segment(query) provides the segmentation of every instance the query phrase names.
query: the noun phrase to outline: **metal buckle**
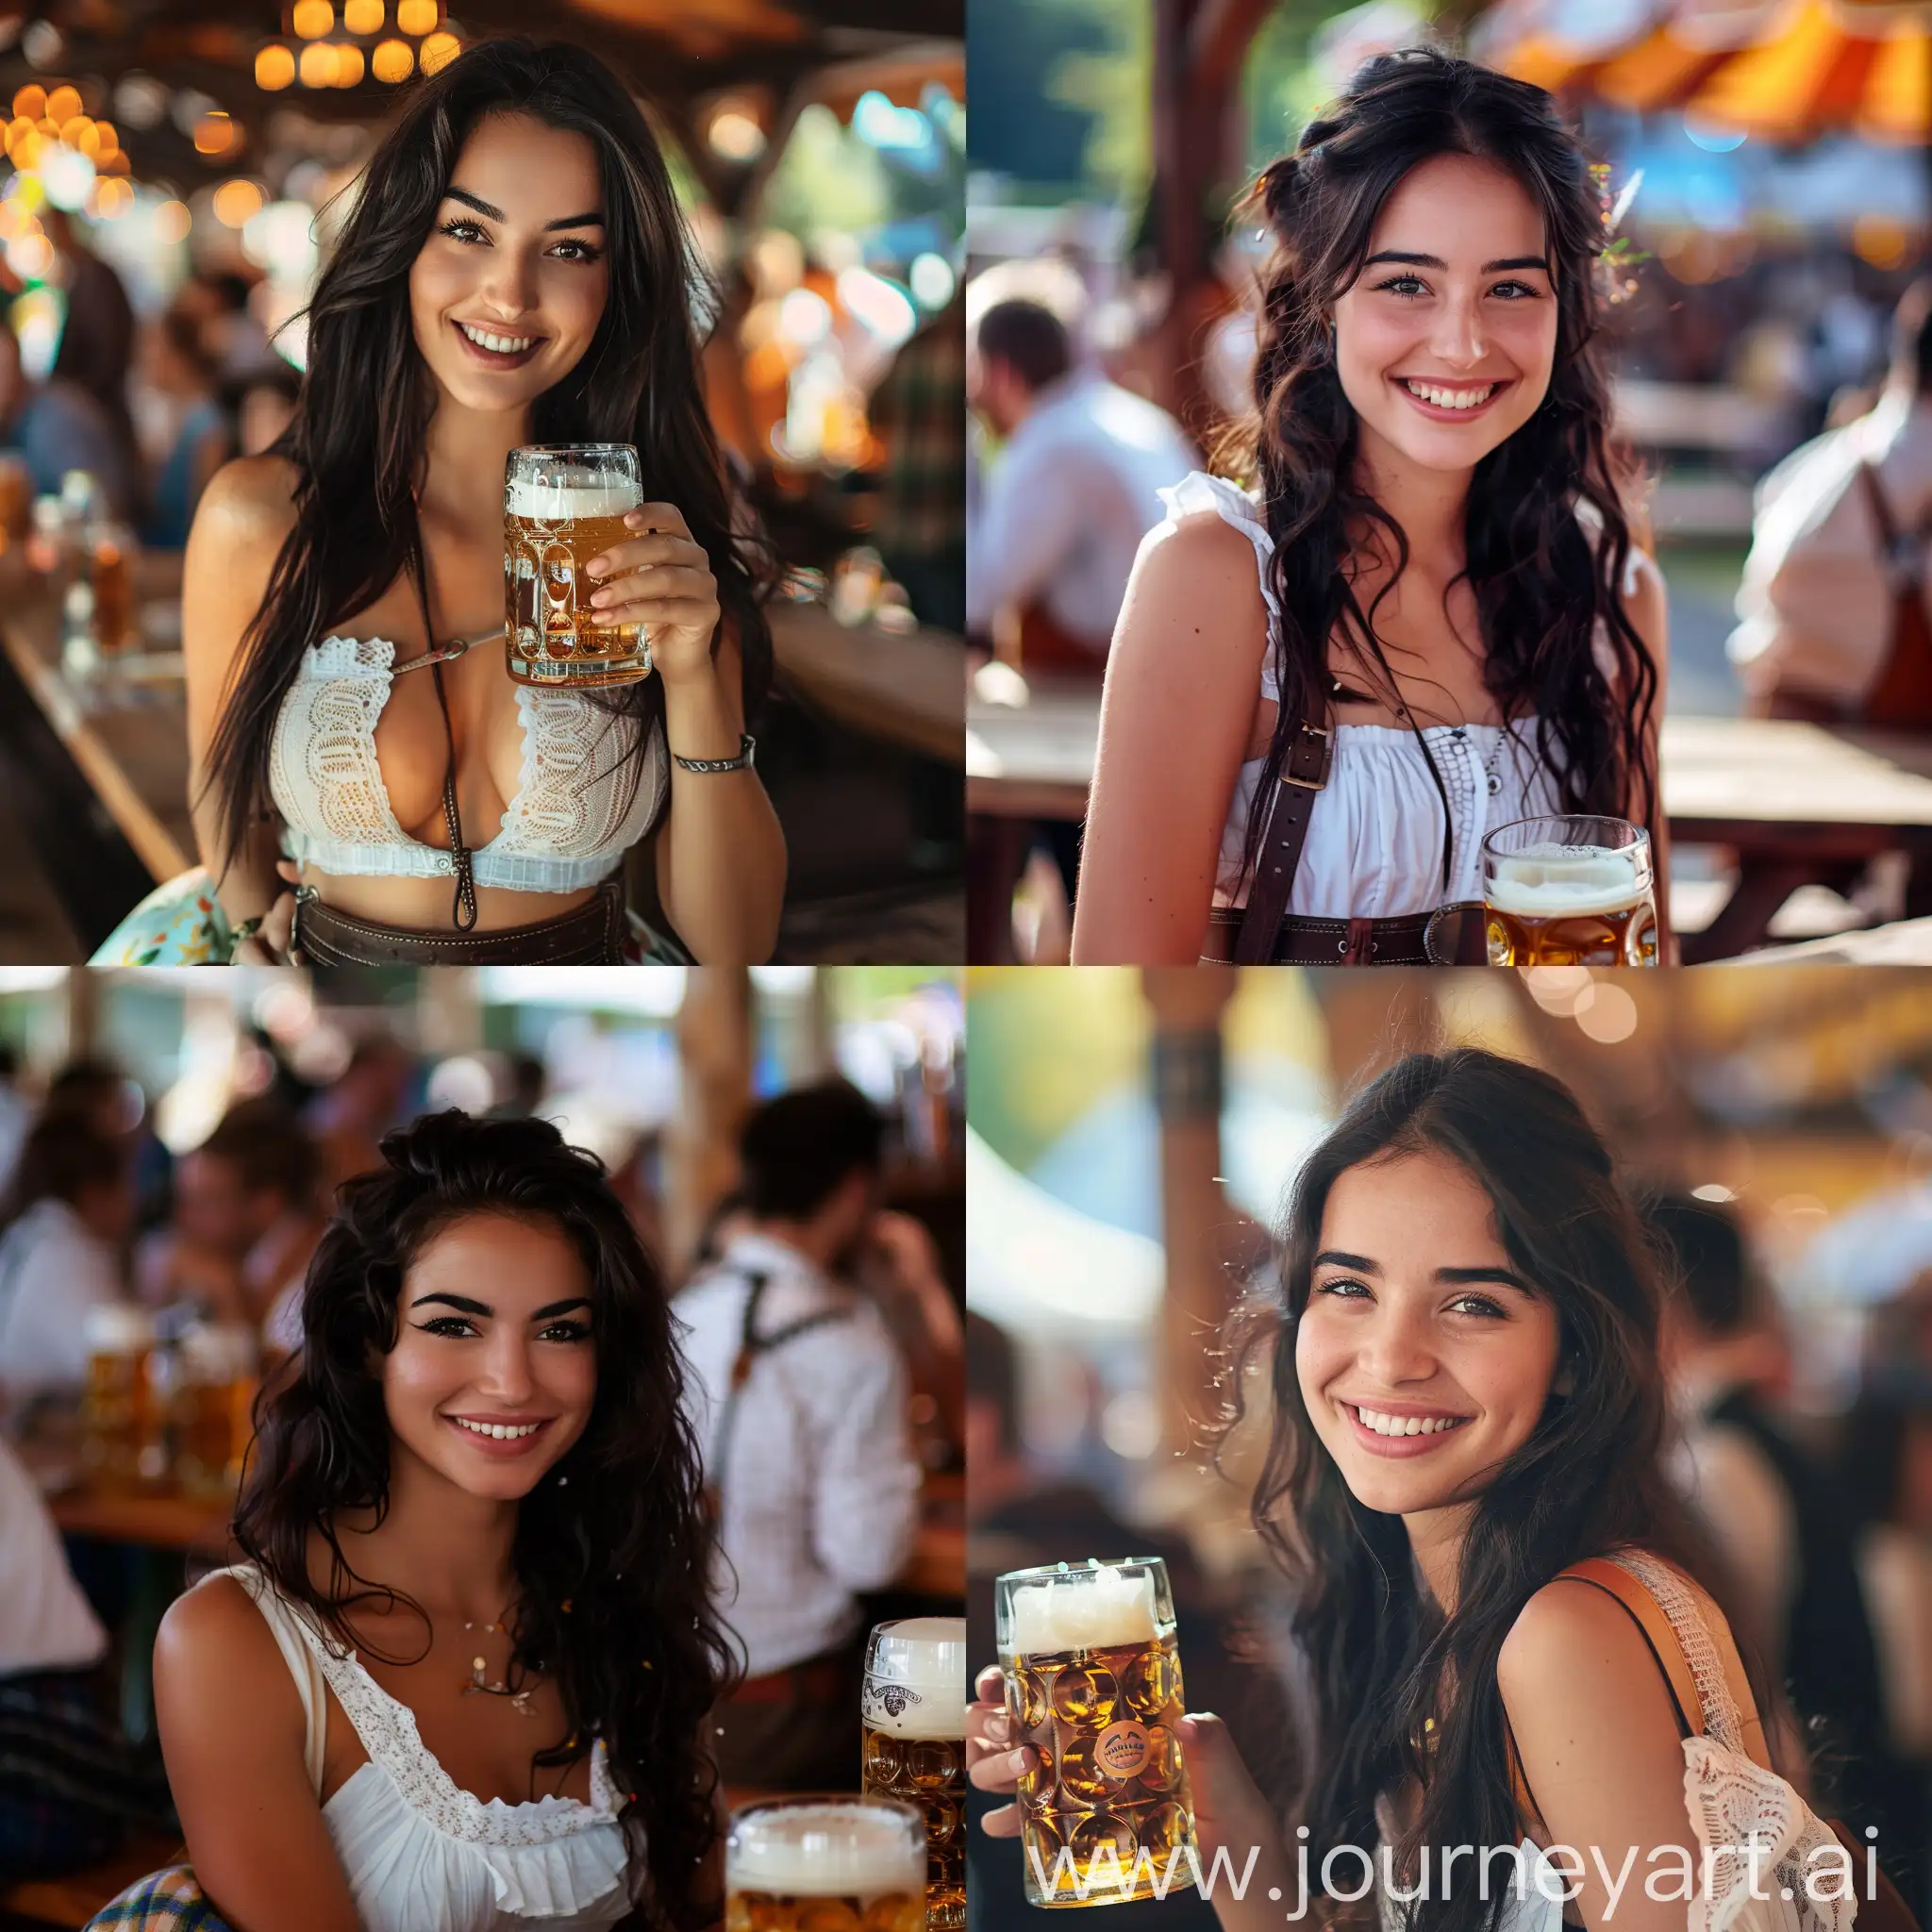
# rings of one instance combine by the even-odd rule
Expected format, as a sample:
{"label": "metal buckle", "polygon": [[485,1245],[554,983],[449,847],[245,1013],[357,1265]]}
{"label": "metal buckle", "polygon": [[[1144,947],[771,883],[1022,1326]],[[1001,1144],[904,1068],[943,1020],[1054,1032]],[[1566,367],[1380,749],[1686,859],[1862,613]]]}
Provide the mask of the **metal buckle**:
{"label": "metal buckle", "polygon": [[1311,779],[1295,776],[1288,768],[1288,762],[1285,758],[1280,782],[1307,790],[1318,790],[1324,787],[1331,774],[1334,752],[1334,732],[1328,727],[1305,727],[1301,735],[1321,740],[1322,745],[1322,761],[1319,774]]}
{"label": "metal buckle", "polygon": [[1452,903],[1438,908],[1430,914],[1424,929],[1423,941],[1425,958],[1435,966],[1454,966],[1458,964],[1464,920],[1471,918],[1487,919],[1486,908],[1480,902]]}

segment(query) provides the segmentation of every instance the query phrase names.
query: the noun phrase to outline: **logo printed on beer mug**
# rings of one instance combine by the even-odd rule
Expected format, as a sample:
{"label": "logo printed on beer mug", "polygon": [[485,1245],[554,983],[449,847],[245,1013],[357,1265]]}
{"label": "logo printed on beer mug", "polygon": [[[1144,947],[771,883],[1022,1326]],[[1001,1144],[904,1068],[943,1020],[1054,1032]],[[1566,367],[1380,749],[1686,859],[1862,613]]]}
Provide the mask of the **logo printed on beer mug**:
{"label": "logo printed on beer mug", "polygon": [[1139,1774],[1149,1757],[1149,1735],[1143,1725],[1130,1720],[1122,1720],[1104,1728],[1094,1740],[1094,1760],[1108,1777],[1119,1783]]}
{"label": "logo printed on beer mug", "polygon": [[862,1701],[862,1715],[870,1720],[883,1714],[897,1719],[909,1709],[926,1701],[919,1691],[907,1685],[894,1682],[880,1684],[868,1680],[864,1686]]}

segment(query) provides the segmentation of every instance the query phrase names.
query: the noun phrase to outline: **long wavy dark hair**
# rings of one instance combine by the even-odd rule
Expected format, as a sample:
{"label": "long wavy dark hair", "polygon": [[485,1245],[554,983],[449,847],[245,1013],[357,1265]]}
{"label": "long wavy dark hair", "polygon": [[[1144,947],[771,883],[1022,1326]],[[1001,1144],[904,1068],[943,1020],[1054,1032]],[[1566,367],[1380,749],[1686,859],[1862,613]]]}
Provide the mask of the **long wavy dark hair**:
{"label": "long wavy dark hair", "polygon": [[[663,1281],[608,1184],[601,1161],[538,1119],[475,1120],[455,1109],[423,1118],[382,1141],[383,1167],[345,1182],[305,1280],[302,1347],[286,1378],[264,1394],[235,1521],[235,1541],[287,1599],[308,1607],[336,1642],[358,1645],[344,1616],[359,1603],[420,1605],[351,1567],[334,1527],[340,1511],[388,1508],[391,1439],[376,1361],[396,1343],[399,1292],[411,1263],[437,1231],[472,1213],[509,1214],[558,1228],[574,1244],[589,1275],[598,1386],[586,1431],[520,1506],[512,1557],[517,1583],[508,1685],[540,1672],[555,1680],[564,1707],[565,1736],[532,1757],[536,1766],[570,1765],[590,1738],[602,1739],[622,1807],[632,1880],[650,1926],[680,1929],[707,1923],[720,1902],[700,1897],[700,1866],[715,1843],[712,1764],[699,1744],[700,1724],[734,1669],[708,1589],[713,1537],[703,1503],[699,1451],[682,1409],[683,1373]],[[325,1587],[311,1577],[309,1541],[318,1534],[332,1554]]]}
{"label": "long wavy dark hair", "polygon": [[[1376,1855],[1376,1797],[1413,1776],[1424,1788],[1421,1814],[1393,1848],[1397,1871],[1414,1876],[1421,1847],[1516,1845],[1522,1837],[1495,1666],[1504,1641],[1528,1599],[1571,1562],[1632,1547],[1673,1562],[1710,1592],[1738,1632],[1729,1582],[1659,1465],[1669,1420],[1658,1351],[1659,1285],[1653,1256],[1604,1144],[1564,1085],[1544,1072],[1475,1048],[1405,1057],[1358,1092],[1298,1174],[1287,1209],[1278,1292],[1247,1309],[1240,1322],[1238,1361],[1251,1368],[1271,1346],[1272,1436],[1251,1506],[1258,1535],[1291,1584],[1292,1629],[1311,1713],[1307,1776],[1296,1807],[1314,1858],[1346,1843]],[[1499,1467],[1476,1501],[1460,1553],[1455,1610],[1446,1619],[1417,1580],[1404,1520],[1361,1505],[1315,1431],[1297,1379],[1294,1337],[1308,1302],[1326,1199],[1341,1174],[1385,1158],[1428,1151],[1449,1156],[1485,1189],[1512,1266],[1554,1305],[1573,1392],[1551,1395],[1531,1438]],[[1432,1932],[1474,1932],[1499,1923],[1510,1888],[1485,1902],[1471,1885],[1406,1908]],[[1752,1689],[1772,1735],[1763,1671],[1745,1652]]]}
{"label": "long wavy dark hair", "polygon": [[[468,136],[486,116],[515,113],[588,137],[596,150],[605,205],[608,294],[594,339],[570,375],[536,400],[529,434],[535,442],[615,441],[637,446],[646,497],[677,505],[711,564],[724,618],[741,649],[746,712],[755,711],[771,679],[772,645],[762,602],[774,572],[762,542],[736,534],[721,451],[703,403],[694,300],[717,308],[654,134],[632,96],[605,65],[584,48],[508,37],[475,44],[420,85],[363,171],[358,199],[308,308],[308,369],[291,425],[272,451],[296,465],[295,524],[276,558],[262,603],[245,634],[207,758],[207,781],[219,804],[225,865],[232,863],[271,807],[268,779],[273,727],[308,647],[408,574],[421,591],[427,581],[417,506],[438,388],[414,341],[408,283]],[[664,705],[660,679],[653,677],[585,693],[604,709],[628,714],[641,725],[627,765],[633,790]]]}
{"label": "long wavy dark hair", "polygon": [[[1373,620],[1409,559],[1407,534],[1357,478],[1358,421],[1342,389],[1332,347],[1331,307],[1360,275],[1383,204],[1413,167],[1441,155],[1467,155],[1493,163],[1520,182],[1542,214],[1559,317],[1548,395],[1529,421],[1476,465],[1466,508],[1466,575],[1478,609],[1486,685],[1509,723],[1535,714],[1536,757],[1557,775],[1564,809],[1653,818],[1657,790],[1645,741],[1658,692],[1657,667],[1624,611],[1621,589],[1632,544],[1623,505],[1630,466],[1611,446],[1608,383],[1597,350],[1599,257],[1607,239],[1599,192],[1587,160],[1542,90],[1433,49],[1416,48],[1366,62],[1343,96],[1306,127],[1294,152],[1273,162],[1249,192],[1277,244],[1264,277],[1251,418],[1229,434],[1224,462],[1257,483],[1274,551],[1268,567],[1281,615],[1273,647],[1281,705],[1257,795],[1270,796],[1300,720],[1325,721],[1329,710],[1328,639],[1339,630],[1378,677],[1393,708],[1401,700]],[[1395,551],[1396,568],[1364,610],[1354,589],[1349,531],[1379,524]],[[1255,865],[1264,815],[1252,813],[1244,864]],[[1615,666],[1614,682],[1596,659],[1600,635]],[[1446,808],[1442,777],[1417,732]]]}

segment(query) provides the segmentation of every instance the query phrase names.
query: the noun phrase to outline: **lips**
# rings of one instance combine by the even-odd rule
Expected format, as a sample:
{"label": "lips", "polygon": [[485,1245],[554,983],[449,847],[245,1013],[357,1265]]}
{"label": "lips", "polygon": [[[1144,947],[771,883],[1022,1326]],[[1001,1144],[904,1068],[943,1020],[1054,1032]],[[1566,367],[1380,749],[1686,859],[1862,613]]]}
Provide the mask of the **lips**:
{"label": "lips", "polygon": [[1434,420],[1448,422],[1467,421],[1487,412],[1511,385],[1507,379],[1482,383],[1448,383],[1427,378],[1392,377],[1393,385],[1412,406]]}
{"label": "lips", "polygon": [[[487,367],[507,370],[522,367],[541,350],[545,338],[484,327],[480,325],[452,319],[453,330],[467,352]],[[491,344],[522,344],[514,347],[498,347]]]}
{"label": "lips", "polygon": [[1353,1436],[1373,1454],[1392,1457],[1405,1457],[1431,1453],[1465,1426],[1471,1418],[1439,1410],[1391,1411],[1341,1401],[1336,1405],[1348,1420]]}
{"label": "lips", "polygon": [[549,1424],[550,1418],[527,1416],[496,1418],[443,1415],[441,1419],[479,1452],[495,1457],[514,1456],[525,1453],[538,1442]]}

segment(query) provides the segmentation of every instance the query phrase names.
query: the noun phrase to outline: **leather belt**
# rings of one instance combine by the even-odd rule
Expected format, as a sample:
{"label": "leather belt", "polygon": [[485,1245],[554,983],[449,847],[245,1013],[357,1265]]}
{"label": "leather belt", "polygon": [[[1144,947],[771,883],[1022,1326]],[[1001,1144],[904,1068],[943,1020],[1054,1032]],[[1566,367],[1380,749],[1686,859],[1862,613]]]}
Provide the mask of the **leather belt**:
{"label": "leather belt", "polygon": [[726,1701],[727,1705],[784,1705],[805,1703],[829,1704],[839,1702],[849,1690],[846,1674],[837,1662],[814,1659],[773,1673],[745,1679]]}
{"label": "leather belt", "polygon": [[[1385,920],[1288,917],[1278,921],[1267,964],[1412,966],[1487,963],[1486,914],[1482,902],[1459,902],[1424,914]],[[1234,963],[1247,908],[1217,908],[1211,915],[1199,963]]]}
{"label": "leather belt", "polygon": [[358,919],[327,905],[309,887],[298,891],[291,943],[291,953],[300,963],[311,965],[620,964],[625,911],[621,875],[613,874],[601,883],[591,900],[554,918],[532,924],[482,932],[429,932],[391,926]]}

